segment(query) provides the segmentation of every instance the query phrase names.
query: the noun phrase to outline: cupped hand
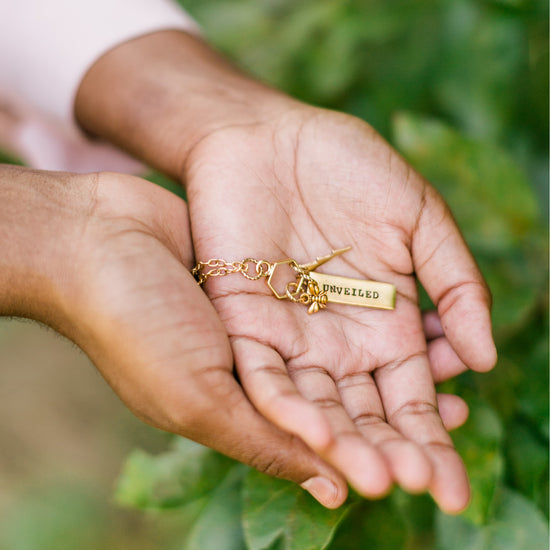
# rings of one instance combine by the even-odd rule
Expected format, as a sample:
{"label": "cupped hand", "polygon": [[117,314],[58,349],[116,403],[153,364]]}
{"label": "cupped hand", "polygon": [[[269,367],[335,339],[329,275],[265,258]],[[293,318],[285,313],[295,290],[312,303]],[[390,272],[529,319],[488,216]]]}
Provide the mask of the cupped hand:
{"label": "cupped hand", "polygon": [[[255,410],[234,378],[232,354],[224,327],[211,304],[189,272],[192,260],[186,204],[173,194],[139,178],[110,173],[82,175],[41,172],[0,166],[0,235],[4,235],[0,279],[0,314],[27,316],[46,323],[74,341],[88,355],[118,395],[137,416],[156,427],[188,437],[265,472],[299,482],[326,506],[333,507],[342,503],[348,491],[344,479],[295,437],[278,429]],[[14,282],[22,283],[14,295]],[[7,246],[15,239],[14,251]]]}
{"label": "cupped hand", "polygon": [[[146,181],[116,174],[80,175],[0,165],[0,231],[2,246],[0,278],[0,315],[25,316],[48,324],[75,341],[89,355],[126,404],[141,418],[156,426],[197,440],[259,469],[300,483],[325,505],[332,507],[341,504],[348,493],[344,480],[297,439],[278,430],[255,411],[232,376],[232,359],[225,331],[211,305],[188,272],[191,259],[186,207],[180,199]],[[467,414],[462,402],[446,398],[446,421],[449,429],[461,423]],[[435,321],[425,325],[436,338],[439,330]]]}
{"label": "cupped hand", "polygon": [[[469,489],[466,472],[440,417],[431,369],[439,380],[468,367],[482,372],[491,368],[497,359],[491,333],[489,292],[443,200],[433,188],[415,172],[369,126],[352,117],[296,104],[292,107],[250,123],[224,126],[203,137],[187,156],[183,177],[187,186],[194,246],[198,260],[217,258],[237,262],[250,257],[271,262],[292,258],[303,264],[336,249],[351,245],[352,249],[318,269],[324,273],[393,283],[397,289],[396,310],[388,311],[334,304],[311,316],[304,306],[275,298],[262,280],[249,281],[238,273],[209,279],[204,286],[229,334],[238,376],[247,395],[259,412],[282,429],[296,435],[343,474],[361,494],[375,498],[386,493],[394,480],[410,492],[429,490],[442,509],[453,514],[467,506]],[[428,316],[423,324],[418,304],[417,277],[436,304],[440,317]]]}
{"label": "cupped hand", "polygon": [[[381,496],[393,480],[412,491],[429,489],[445,511],[458,511],[467,503],[468,486],[464,470],[438,415],[431,370],[438,381],[467,367],[485,371],[496,361],[490,330],[488,291],[445,205],[435,191],[415,173],[368,126],[353,118],[307,107],[249,78],[197,37],[175,31],[163,31],[125,42],[101,57],[85,75],[75,101],[76,117],[87,131],[109,140],[170,175],[183,179],[187,187],[194,245],[199,259],[221,258],[231,261],[253,257],[274,262],[291,257],[301,263],[350,244],[354,249],[319,269],[334,274],[393,282],[398,290],[396,311],[378,311],[331,304],[327,309],[308,317],[304,307],[275,299],[262,281],[251,282],[236,274],[209,280],[205,286],[229,333],[238,375],[255,408],[283,429],[299,436],[366,495]],[[417,303],[416,275],[421,281],[438,307],[440,317],[427,317],[424,333]],[[449,396],[440,400],[440,415],[465,416],[464,404]]]}

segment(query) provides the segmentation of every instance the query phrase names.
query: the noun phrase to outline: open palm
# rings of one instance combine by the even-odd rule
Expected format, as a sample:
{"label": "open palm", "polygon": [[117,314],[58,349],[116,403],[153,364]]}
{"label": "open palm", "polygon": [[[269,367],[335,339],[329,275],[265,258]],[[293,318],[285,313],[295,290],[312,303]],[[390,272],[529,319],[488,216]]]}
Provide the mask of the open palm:
{"label": "open palm", "polygon": [[[439,371],[459,369],[464,366],[485,371],[493,366],[496,357],[490,334],[489,293],[443,201],[432,187],[415,173],[369,126],[352,117],[302,106],[272,120],[220,129],[203,138],[188,158],[185,171],[194,244],[197,259],[222,258],[231,262],[251,257],[272,262],[290,258],[304,264],[337,248],[352,245],[352,249],[318,269],[329,274],[394,283],[397,289],[396,310],[386,311],[334,304],[309,317],[304,306],[275,298],[263,281],[249,281],[238,274],[208,279],[205,287],[229,334],[238,375],[250,400],[272,423],[299,436],[324,459],[338,468],[359,492],[374,497],[385,494],[394,480],[410,491],[429,490],[444,510],[457,513],[469,502],[467,475],[439,416],[430,362],[438,362]],[[444,334],[428,347],[417,298],[416,275],[437,305]]]}

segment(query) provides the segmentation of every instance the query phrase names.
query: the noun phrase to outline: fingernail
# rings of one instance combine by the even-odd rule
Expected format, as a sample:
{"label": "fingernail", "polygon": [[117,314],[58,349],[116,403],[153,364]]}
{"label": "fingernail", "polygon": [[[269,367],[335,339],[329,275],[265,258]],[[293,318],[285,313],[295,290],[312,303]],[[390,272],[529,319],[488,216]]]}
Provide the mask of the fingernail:
{"label": "fingernail", "polygon": [[323,477],[314,477],[307,480],[301,484],[301,487],[307,491],[324,506],[331,508],[337,507],[336,501],[338,494],[338,487],[330,480]]}

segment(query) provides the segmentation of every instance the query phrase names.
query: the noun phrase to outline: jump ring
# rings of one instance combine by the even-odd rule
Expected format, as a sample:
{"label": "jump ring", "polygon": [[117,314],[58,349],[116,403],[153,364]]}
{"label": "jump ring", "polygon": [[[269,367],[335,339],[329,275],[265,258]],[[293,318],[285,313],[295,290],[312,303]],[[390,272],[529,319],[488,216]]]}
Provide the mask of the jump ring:
{"label": "jump ring", "polygon": [[[259,272],[258,266],[261,262],[253,258],[247,258],[241,262],[241,272],[244,277],[250,280],[257,280],[261,278],[264,274],[261,272]],[[249,272],[249,264],[251,263],[255,264],[256,270],[256,274],[252,276]]]}

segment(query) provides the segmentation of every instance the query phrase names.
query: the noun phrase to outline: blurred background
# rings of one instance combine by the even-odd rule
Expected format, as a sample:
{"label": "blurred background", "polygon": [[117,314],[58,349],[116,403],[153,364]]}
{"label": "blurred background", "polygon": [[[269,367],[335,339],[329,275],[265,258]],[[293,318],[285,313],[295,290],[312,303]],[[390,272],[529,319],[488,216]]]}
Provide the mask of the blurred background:
{"label": "blurred background", "polygon": [[[495,333],[500,356],[496,371],[484,376],[468,373],[447,384],[445,389],[463,395],[471,405],[472,420],[454,436],[469,468],[476,496],[465,518],[480,531],[490,523],[496,505],[510,530],[521,529],[526,517],[548,518],[548,3],[538,0],[181,0],[200,24],[209,40],[251,73],[307,102],[348,112],[367,120],[445,195],[493,291]],[[181,549],[184,521],[178,510],[157,515],[123,509],[112,502],[113,490],[125,456],[136,446],[152,453],[165,449],[169,437],[140,423],[121,404],[80,351],[55,333],[32,323],[5,319],[0,322],[0,550],[131,549]],[[387,548],[464,549],[442,541],[441,532],[454,533],[465,525],[438,518],[429,516]],[[379,525],[396,525],[382,504],[376,510]],[[509,534],[516,550],[531,549],[527,538]],[[495,504],[496,487],[507,496]],[[348,549],[344,538],[334,543]]]}

